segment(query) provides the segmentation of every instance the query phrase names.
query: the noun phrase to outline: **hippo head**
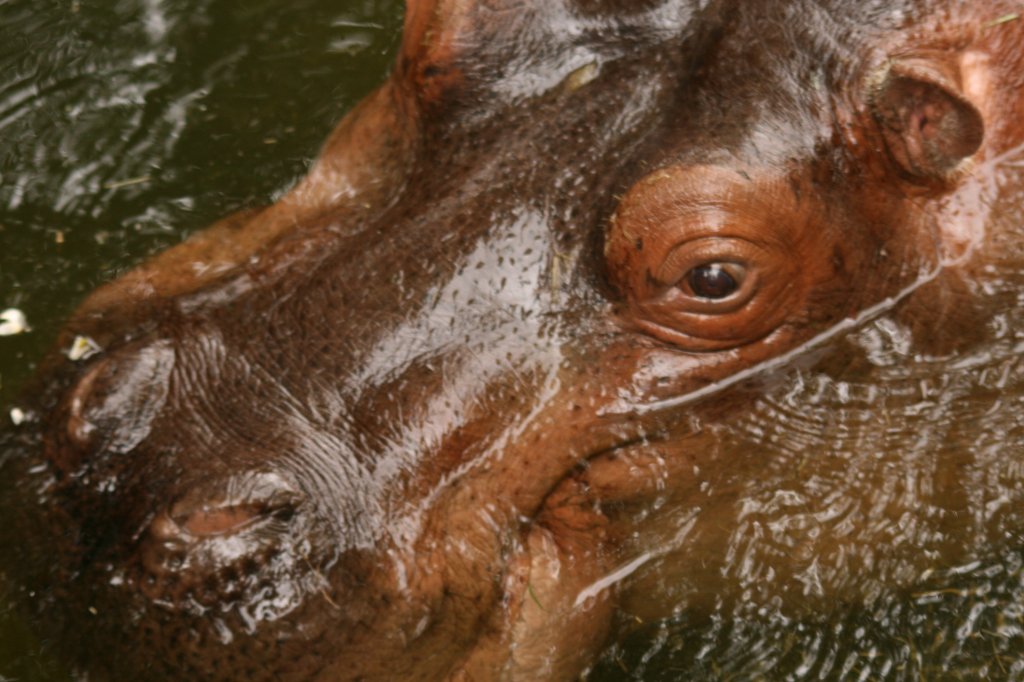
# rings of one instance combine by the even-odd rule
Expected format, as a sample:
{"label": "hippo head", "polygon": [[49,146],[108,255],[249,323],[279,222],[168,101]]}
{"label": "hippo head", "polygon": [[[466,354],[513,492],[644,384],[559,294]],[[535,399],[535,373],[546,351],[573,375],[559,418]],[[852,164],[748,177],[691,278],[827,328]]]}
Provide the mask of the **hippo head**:
{"label": "hippo head", "polygon": [[98,290],[76,312],[26,398],[27,423],[2,435],[4,539],[23,548],[5,572],[34,597],[29,607],[44,632],[71,645],[74,665],[114,679],[569,679],[599,652],[612,626],[621,571],[665,541],[634,512],[667,488],[681,499],[698,487],[709,446],[704,425],[740,408],[782,368],[809,362],[845,332],[883,312],[906,306],[921,344],[954,345],[962,330],[945,328],[934,300],[1002,227],[988,209],[997,194],[1021,187],[986,181],[985,169],[1024,141],[1022,22],[999,22],[1014,3],[994,1],[981,10],[950,2],[706,2],[702,0],[409,1],[401,53],[391,78],[342,122],[307,178],[270,209],[231,217]]}

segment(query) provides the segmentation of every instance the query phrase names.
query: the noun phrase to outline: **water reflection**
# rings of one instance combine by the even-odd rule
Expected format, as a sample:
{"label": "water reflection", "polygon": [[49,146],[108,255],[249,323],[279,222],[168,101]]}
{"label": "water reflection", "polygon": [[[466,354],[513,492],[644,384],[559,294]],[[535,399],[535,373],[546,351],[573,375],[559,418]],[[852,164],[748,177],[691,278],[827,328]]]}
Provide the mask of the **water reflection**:
{"label": "water reflection", "polygon": [[793,620],[776,613],[757,613],[741,604],[726,604],[706,617],[689,613],[665,623],[633,624],[634,633],[610,649],[590,680],[766,679],[813,679],[898,680],[947,679],[951,680],[1018,679],[1024,673],[1021,601],[1024,597],[1021,570],[1024,559],[1019,552],[1010,552],[935,573],[914,591],[902,591],[868,606],[841,605],[830,611]]}

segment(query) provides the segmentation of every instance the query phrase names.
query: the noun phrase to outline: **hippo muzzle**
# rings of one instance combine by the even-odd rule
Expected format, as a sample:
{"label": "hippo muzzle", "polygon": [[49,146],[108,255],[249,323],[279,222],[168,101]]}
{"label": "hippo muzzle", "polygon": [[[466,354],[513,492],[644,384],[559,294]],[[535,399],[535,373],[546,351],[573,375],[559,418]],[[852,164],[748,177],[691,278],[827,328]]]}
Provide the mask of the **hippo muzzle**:
{"label": "hippo muzzle", "polygon": [[1021,23],[991,23],[1013,5],[996,1],[982,11],[940,2],[896,3],[917,19],[915,29],[871,3],[820,2],[815,25],[800,31],[771,19],[805,3],[559,1],[540,3],[410,1],[402,50],[391,78],[341,122],[308,177],[271,208],[226,219],[93,293],[75,313],[25,399],[28,422],[1,435],[3,539],[26,549],[4,572],[34,598],[26,607],[48,637],[79,643],[67,655],[77,669],[112,679],[295,680],[418,679],[573,679],[607,644],[620,603],[644,601],[646,612],[665,618],[700,599],[664,605],[649,579],[630,592],[629,575],[703,543],[692,564],[677,558],[678,574],[695,581],[712,562],[714,532],[742,497],[739,484],[709,494],[708,466],[758,481],[758,457],[716,442],[714,423],[744,408],[791,367],[812,365],[847,331],[904,307],[919,327],[915,343],[935,349],[958,334],[931,305],[995,234],[1013,234],[983,207],[1021,187],[1019,177],[987,185],[982,174],[1024,143]]}

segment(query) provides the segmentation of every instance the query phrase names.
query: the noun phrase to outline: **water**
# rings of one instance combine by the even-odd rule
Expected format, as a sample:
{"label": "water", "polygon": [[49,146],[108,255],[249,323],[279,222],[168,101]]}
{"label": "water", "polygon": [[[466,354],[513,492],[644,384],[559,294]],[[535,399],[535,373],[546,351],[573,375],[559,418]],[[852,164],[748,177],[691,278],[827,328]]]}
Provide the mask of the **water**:
{"label": "water", "polygon": [[[692,500],[671,499],[642,512],[669,529],[663,553],[625,579],[635,585],[651,580],[675,599],[677,615],[665,621],[646,618],[641,605],[625,604],[618,618],[620,636],[593,668],[591,680],[764,679],[1024,679],[1024,554],[1021,550],[1024,431],[1024,371],[1019,364],[1024,282],[1005,273],[1024,271],[1022,254],[1003,249],[996,268],[973,279],[980,339],[963,353],[940,337],[923,353],[907,320],[891,314],[863,327],[812,365],[788,370],[752,399],[752,409],[709,427],[706,435],[730,460],[709,488],[736,489],[744,502],[707,510],[731,531],[712,533],[713,524],[692,524]],[[273,201],[304,172],[333,123],[382,78],[395,52],[402,8],[398,0],[258,0],[242,5],[224,0],[120,0],[116,2],[0,1],[0,247],[0,308],[18,307],[28,315],[33,332],[0,339],[0,405],[11,400],[63,320],[87,291],[230,211]],[[0,678],[39,682],[69,679],[17,618],[0,607]],[[847,602],[830,597],[838,585]]]}

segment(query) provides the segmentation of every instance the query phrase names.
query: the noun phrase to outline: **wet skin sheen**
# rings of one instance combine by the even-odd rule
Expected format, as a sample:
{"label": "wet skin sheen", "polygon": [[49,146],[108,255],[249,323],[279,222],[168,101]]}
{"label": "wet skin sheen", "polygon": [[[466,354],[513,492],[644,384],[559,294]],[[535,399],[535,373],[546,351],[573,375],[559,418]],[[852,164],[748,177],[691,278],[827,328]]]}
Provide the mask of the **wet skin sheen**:
{"label": "wet skin sheen", "polygon": [[[341,123],[305,180],[266,210],[233,216],[93,293],[75,313],[25,400],[28,422],[1,435],[3,539],[27,548],[6,574],[41,598],[28,605],[41,632],[67,645],[71,665],[109,679],[296,680],[406,679],[505,680],[574,679],[616,633],[616,614],[650,621],[742,596],[796,615],[911,584],[929,565],[969,560],[1021,530],[1022,466],[1008,467],[994,480],[973,479],[963,462],[910,449],[901,426],[930,376],[984,344],[1009,344],[1021,284],[1024,25],[1011,2],[724,2],[581,0],[546,2],[410,0],[401,54],[390,79]],[[782,384],[797,413],[815,404],[793,373],[814,366],[884,392],[894,375],[905,381],[860,422],[803,434],[761,428],[742,438],[725,427]],[[891,324],[888,365],[849,340],[883,314]],[[988,392],[966,391],[956,409],[973,416],[1000,404]],[[945,435],[967,445],[985,440],[966,420]],[[1004,500],[992,513],[965,513],[974,494]],[[92,350],[73,360],[65,354],[81,336]],[[878,505],[876,492],[895,481],[899,489]]]}

